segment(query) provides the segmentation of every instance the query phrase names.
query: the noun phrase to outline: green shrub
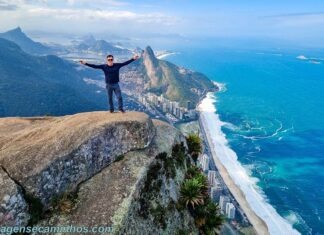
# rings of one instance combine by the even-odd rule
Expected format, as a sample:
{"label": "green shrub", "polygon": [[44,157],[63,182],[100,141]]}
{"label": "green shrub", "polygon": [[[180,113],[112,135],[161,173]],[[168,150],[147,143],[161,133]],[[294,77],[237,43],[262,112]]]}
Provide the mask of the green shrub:
{"label": "green shrub", "polygon": [[[220,215],[220,211],[217,204],[211,201],[208,194],[208,189],[209,187],[207,178],[200,168],[195,165],[190,165],[187,170],[183,184],[180,190],[180,199],[176,206],[178,210],[182,209],[184,207],[188,209],[190,213],[193,217],[195,221],[196,226],[199,230],[199,234],[207,234],[205,235],[219,234],[220,229],[225,219]],[[194,134],[187,136],[188,152],[196,163],[199,155],[202,151],[201,141],[198,135]],[[183,234],[183,230],[179,230],[177,234]]]}
{"label": "green shrub", "polygon": [[206,197],[209,197],[208,192],[208,190],[209,186],[207,177],[202,173],[196,175],[195,174],[194,179],[197,179],[198,181],[202,186],[201,185],[201,190],[202,194]]}
{"label": "green shrub", "polygon": [[51,211],[58,213],[67,214],[71,212],[75,205],[77,201],[77,193],[75,192],[65,192],[60,195],[53,198],[51,202]]}
{"label": "green shrub", "polygon": [[195,162],[196,164],[199,155],[202,151],[202,143],[200,138],[198,134],[191,134],[187,137],[186,137],[188,148],[188,152],[191,156]]}
{"label": "green shrub", "polygon": [[172,151],[172,157],[176,160],[177,166],[183,166],[185,162],[186,158],[186,149],[183,142],[180,143],[182,144],[177,144],[173,146]]}
{"label": "green shrub", "polygon": [[168,210],[159,204],[156,204],[158,205],[154,208],[151,208],[150,211],[150,213],[153,217],[153,219],[155,223],[160,225],[164,230],[166,226],[166,222],[167,218],[165,218],[167,211]]}
{"label": "green shrub", "polygon": [[202,174],[202,170],[198,167],[194,165],[191,165],[187,170],[186,174],[186,178],[189,179],[193,178],[198,175],[201,174]]}
{"label": "green shrub", "polygon": [[194,178],[190,179],[186,179],[183,184],[180,190],[181,195],[180,197],[183,203],[190,209],[194,209],[196,207],[194,206],[200,205],[204,203],[204,196],[201,189],[202,189],[203,186],[199,180],[198,180]]}
{"label": "green shrub", "polygon": [[195,221],[200,222],[198,221],[202,221],[205,223],[200,224],[199,230],[200,230],[202,234],[218,234],[222,225],[224,221],[224,218],[220,215],[218,205],[214,203],[209,199],[208,199],[204,205],[199,208],[197,208],[197,213],[195,217]]}

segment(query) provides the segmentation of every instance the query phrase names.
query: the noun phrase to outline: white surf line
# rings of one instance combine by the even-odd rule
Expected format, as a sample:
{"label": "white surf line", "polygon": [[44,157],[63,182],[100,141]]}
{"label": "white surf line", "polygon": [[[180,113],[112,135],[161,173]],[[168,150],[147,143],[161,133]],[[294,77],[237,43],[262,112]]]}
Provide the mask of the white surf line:
{"label": "white surf line", "polygon": [[[217,168],[225,168],[230,178],[227,182],[229,188],[241,206],[246,209],[245,213],[250,215],[249,219],[260,235],[261,234],[267,234],[262,226],[262,223],[248,211],[250,209],[265,223],[269,233],[275,235],[290,235],[301,234],[292,227],[292,225],[277,213],[273,206],[268,203],[264,194],[260,188],[256,185],[257,179],[249,176],[246,170],[239,162],[236,154],[233,150],[229,148],[228,143],[223,132],[221,130],[222,125],[225,125],[219,119],[219,117],[216,113],[216,109],[213,103],[215,102],[215,98],[212,93],[208,93],[206,98],[202,100],[202,101],[198,107],[201,112],[201,118],[212,152],[214,152],[213,157]],[[231,181],[233,181],[235,185],[231,185]],[[249,205],[244,205],[246,201]],[[222,177],[225,175],[224,170]],[[240,191],[238,193],[236,189]],[[244,194],[241,197],[240,194]]]}

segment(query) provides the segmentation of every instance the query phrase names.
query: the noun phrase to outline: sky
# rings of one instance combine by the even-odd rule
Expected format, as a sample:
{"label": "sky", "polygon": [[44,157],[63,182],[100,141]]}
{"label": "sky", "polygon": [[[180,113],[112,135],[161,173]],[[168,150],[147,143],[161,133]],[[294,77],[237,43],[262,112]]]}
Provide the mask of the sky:
{"label": "sky", "polygon": [[129,38],[169,39],[182,41],[203,38],[266,38],[276,40],[290,41],[304,44],[324,46],[324,0],[215,0],[211,1],[177,0],[162,0],[158,1],[146,0],[142,1],[124,0],[0,0],[0,31],[5,31],[19,26],[26,31],[40,31],[56,33],[106,35],[116,35]]}

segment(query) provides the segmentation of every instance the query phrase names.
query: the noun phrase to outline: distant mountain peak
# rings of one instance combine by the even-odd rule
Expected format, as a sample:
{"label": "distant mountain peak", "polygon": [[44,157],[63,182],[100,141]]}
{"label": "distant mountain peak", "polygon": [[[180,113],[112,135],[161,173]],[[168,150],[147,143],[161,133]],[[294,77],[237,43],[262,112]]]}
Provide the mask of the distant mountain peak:
{"label": "distant mountain peak", "polygon": [[86,36],[82,37],[83,42],[87,44],[92,45],[96,43],[96,39],[95,38],[92,34],[87,34],[89,35],[84,35]]}
{"label": "distant mountain peak", "polygon": [[4,33],[0,33],[0,38],[3,38],[13,42],[20,46],[23,50],[29,53],[36,54],[44,54],[48,53],[50,49],[40,43],[34,41],[25,34],[19,26],[17,27]]}
{"label": "distant mountain peak", "polygon": [[155,55],[154,52],[150,46],[148,46],[144,49],[143,58],[143,65],[142,70],[144,74],[145,78],[145,82],[144,89],[157,95],[163,94],[166,98],[173,101],[177,101],[183,108],[187,103],[187,101],[191,101],[192,104],[196,105],[201,97],[208,91],[214,91],[218,89],[205,75],[195,72],[189,72],[167,61],[158,59]]}
{"label": "distant mountain peak", "polygon": [[144,51],[144,53],[149,54],[147,55],[151,56],[155,57],[153,49],[149,46],[147,46]]}
{"label": "distant mountain peak", "polygon": [[143,56],[144,61],[148,61],[147,60],[152,62],[152,64],[154,64],[156,66],[158,62],[158,61],[154,53],[154,52],[150,46],[147,46],[144,51]]}
{"label": "distant mountain peak", "polygon": [[6,32],[4,34],[20,36],[26,36],[20,27],[19,26],[15,28],[10,30],[9,30]]}
{"label": "distant mountain peak", "polygon": [[92,39],[90,40],[95,40],[95,37],[91,34],[87,34],[82,37],[84,40]]}
{"label": "distant mountain peak", "polygon": [[22,30],[20,26],[19,26],[15,28],[10,31],[16,32],[18,32],[22,33]]}

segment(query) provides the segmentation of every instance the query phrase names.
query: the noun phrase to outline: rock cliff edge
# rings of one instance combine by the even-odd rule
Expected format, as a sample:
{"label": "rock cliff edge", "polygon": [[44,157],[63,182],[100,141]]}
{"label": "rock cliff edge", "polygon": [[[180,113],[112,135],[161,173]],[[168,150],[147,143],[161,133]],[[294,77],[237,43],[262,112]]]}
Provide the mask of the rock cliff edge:
{"label": "rock cliff edge", "polygon": [[[81,113],[59,117],[16,117],[0,119],[0,225],[11,226],[43,225],[50,226],[68,225],[79,226],[112,226],[114,234],[175,234],[179,231],[186,231],[197,232],[193,220],[187,211],[178,207],[179,192],[188,164],[188,158],[182,158],[186,148],[186,140],[177,129],[163,122],[156,120],[151,120],[146,114],[137,112],[119,113],[112,114],[103,112],[95,112]],[[63,198],[68,198],[69,203],[65,202],[65,211],[60,204]],[[41,208],[35,213],[35,202]],[[73,199],[66,195],[73,195]]]}

